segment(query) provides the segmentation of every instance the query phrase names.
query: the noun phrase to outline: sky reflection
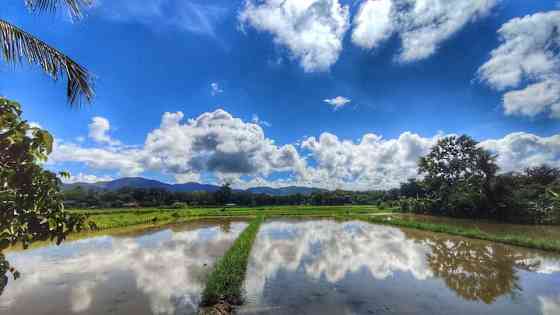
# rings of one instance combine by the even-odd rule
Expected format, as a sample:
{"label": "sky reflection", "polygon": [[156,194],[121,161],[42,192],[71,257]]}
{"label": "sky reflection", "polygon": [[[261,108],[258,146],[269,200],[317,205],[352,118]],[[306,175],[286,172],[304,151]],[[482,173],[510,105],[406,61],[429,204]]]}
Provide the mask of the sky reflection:
{"label": "sky reflection", "polygon": [[9,284],[0,300],[0,310],[9,314],[71,314],[75,313],[94,314],[105,314],[110,312],[118,314],[187,314],[195,312],[204,286],[205,275],[214,261],[226,251],[245,225],[244,223],[234,223],[230,225],[185,226],[174,231],[169,229],[141,236],[120,238],[112,237],[98,237],[67,243],[59,247],[53,246],[8,255],[8,259],[23,272],[22,278]]}
{"label": "sky reflection", "polygon": [[560,282],[560,260],[558,256],[544,256],[539,252],[436,234],[375,225],[361,222],[350,222],[340,223],[328,220],[293,222],[272,221],[263,225],[252,252],[245,286],[249,303],[243,310],[248,313],[257,312],[280,314],[293,312],[314,313],[317,307],[330,305],[320,311],[326,314],[345,313],[363,313],[392,310],[402,314],[430,312],[436,314],[444,310],[464,314],[489,311],[499,314],[554,314],[558,313],[560,287],[553,285]]}

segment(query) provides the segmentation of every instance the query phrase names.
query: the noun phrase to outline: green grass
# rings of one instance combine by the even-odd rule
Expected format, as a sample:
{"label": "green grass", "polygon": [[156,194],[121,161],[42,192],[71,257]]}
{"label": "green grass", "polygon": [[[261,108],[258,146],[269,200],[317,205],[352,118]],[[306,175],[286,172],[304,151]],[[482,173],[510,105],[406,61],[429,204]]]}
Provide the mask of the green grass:
{"label": "green grass", "polygon": [[212,306],[221,302],[225,302],[233,305],[237,305],[241,304],[243,300],[242,287],[246,272],[249,256],[255,239],[261,224],[264,219],[262,217],[258,217],[251,222],[247,228],[243,231],[223,257],[218,260],[213,270],[209,275],[202,297],[201,306],[205,307]]}
{"label": "green grass", "polygon": [[403,227],[453,235],[470,238],[496,242],[511,245],[536,249],[554,252],[560,252],[560,240],[548,239],[538,239],[519,234],[497,234],[485,232],[475,228],[464,228],[441,223],[432,223],[409,220],[405,220],[394,217],[376,216],[352,216],[351,218],[358,219],[373,223],[383,224]]}
{"label": "green grass", "polygon": [[180,209],[179,210],[160,208],[116,209],[72,210],[70,212],[80,213],[88,215],[90,220],[96,224],[99,229],[105,229],[129,226],[141,224],[162,224],[185,221],[198,218],[229,217],[251,217],[263,215],[274,217],[277,216],[329,216],[391,212],[391,210],[382,210],[374,206],[351,206],[286,206],[266,207],[244,208],[202,208]]}

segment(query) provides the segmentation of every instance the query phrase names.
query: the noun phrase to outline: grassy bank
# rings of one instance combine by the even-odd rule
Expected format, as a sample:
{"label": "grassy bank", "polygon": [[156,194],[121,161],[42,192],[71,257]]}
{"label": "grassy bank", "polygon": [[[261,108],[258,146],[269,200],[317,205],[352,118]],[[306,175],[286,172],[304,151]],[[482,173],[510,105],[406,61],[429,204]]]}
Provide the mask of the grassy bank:
{"label": "grassy bank", "polygon": [[383,210],[373,206],[276,206],[278,207],[256,208],[205,208],[183,209],[176,210],[172,209],[156,208],[122,209],[70,210],[73,212],[87,214],[90,220],[94,222],[99,229],[104,229],[122,227],[143,224],[163,224],[175,222],[180,222],[200,218],[225,217],[251,217],[264,215],[269,216],[328,216],[347,215],[366,214],[384,212],[392,212],[389,210]]}
{"label": "grassy bank", "polygon": [[251,222],[247,228],[243,231],[223,257],[217,262],[207,281],[206,287],[202,295],[201,306],[206,307],[215,305],[221,302],[224,302],[233,305],[238,305],[242,303],[242,286],[245,276],[249,257],[251,249],[263,219],[262,217],[258,217]]}
{"label": "grassy bank", "polygon": [[560,253],[560,240],[548,239],[539,239],[520,234],[496,234],[485,232],[475,228],[463,228],[441,223],[431,223],[400,219],[396,217],[376,216],[352,216],[352,218],[358,219],[373,223],[390,225],[416,229],[459,236],[464,237],[489,241],[497,242],[510,245],[525,247]]}

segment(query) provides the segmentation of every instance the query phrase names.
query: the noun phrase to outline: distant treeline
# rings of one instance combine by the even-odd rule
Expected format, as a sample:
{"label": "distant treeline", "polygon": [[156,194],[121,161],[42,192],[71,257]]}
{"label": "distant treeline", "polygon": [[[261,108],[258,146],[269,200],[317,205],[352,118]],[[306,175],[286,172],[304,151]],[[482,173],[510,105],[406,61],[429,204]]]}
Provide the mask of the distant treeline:
{"label": "distant treeline", "polygon": [[282,196],[275,196],[264,194],[257,194],[245,191],[241,192],[232,191],[227,184],[215,192],[198,191],[194,192],[172,192],[164,189],[154,188],[123,188],[115,191],[88,189],[79,186],[63,192],[66,207],[79,208],[160,207],[203,207],[222,206],[228,204],[250,207],[255,206],[292,205],[337,205],[352,204],[390,206],[396,203],[399,196],[398,189],[387,191],[354,192],[341,190],[318,192],[309,195],[297,194]]}

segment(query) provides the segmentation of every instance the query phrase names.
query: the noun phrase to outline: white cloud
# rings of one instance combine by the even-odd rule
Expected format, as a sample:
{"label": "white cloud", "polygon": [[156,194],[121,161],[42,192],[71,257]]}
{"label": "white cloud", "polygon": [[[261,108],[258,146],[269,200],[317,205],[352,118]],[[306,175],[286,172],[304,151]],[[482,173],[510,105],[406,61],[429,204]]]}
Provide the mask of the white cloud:
{"label": "white cloud", "polygon": [[497,91],[509,91],[504,94],[503,103],[506,114],[511,115],[522,115],[532,117],[542,113],[548,113],[551,117],[560,118],[560,57],[557,52],[560,42],[560,37],[557,30],[560,26],[560,11],[553,11],[545,13],[538,13],[520,18],[515,18],[504,24],[498,32],[502,44],[491,52],[491,58],[478,69],[478,77]]}
{"label": "white cloud", "polygon": [[146,164],[151,168],[155,167],[167,170],[172,173],[185,174],[206,172],[214,172],[224,174],[267,175],[275,171],[287,171],[301,168],[302,161],[293,145],[276,146],[274,141],[265,137],[263,130],[259,125],[252,123],[246,123],[222,110],[202,114],[202,115],[185,123],[181,123],[183,113],[166,113],[162,119],[161,127],[149,133],[144,146],[144,151],[149,153],[149,160]]}
{"label": "white cloud", "polygon": [[402,50],[398,59],[402,62],[409,62],[424,59],[435,53],[442,42],[448,39],[462,29],[469,23],[488,15],[500,0],[368,0],[364,0],[358,13],[354,19],[354,25],[352,37],[354,44],[367,49],[375,48],[395,33],[399,35],[402,43]]}
{"label": "white cloud", "polygon": [[556,135],[549,137],[540,137],[533,134],[522,132],[518,132],[509,134],[501,139],[492,139],[481,142],[481,147],[492,151],[498,154],[498,158],[497,162],[500,167],[502,172],[520,171],[527,167],[538,166],[543,164],[547,164],[554,167],[560,167],[560,135]]}
{"label": "white cloud", "polygon": [[89,137],[93,140],[99,143],[105,143],[111,145],[119,145],[120,143],[119,141],[112,139],[108,133],[111,128],[109,120],[103,117],[96,116],[92,118],[92,122],[88,125],[89,129]]}
{"label": "white cloud", "polygon": [[77,175],[72,175],[68,178],[62,178],[63,182],[68,184],[75,183],[94,183],[102,181],[110,181],[115,179],[111,176],[105,175],[100,176],[91,174],[78,173]]}
{"label": "white cloud", "polygon": [[183,112],[165,113],[162,118],[160,128],[151,131],[147,136],[143,147],[139,148],[123,146],[108,146],[104,148],[87,148],[71,142],[56,139],[53,152],[49,159],[49,163],[78,162],[97,170],[117,170],[122,176],[134,176],[148,170],[159,171],[174,175],[178,181],[198,179],[201,173],[210,172],[217,175],[224,174],[238,177],[243,175],[266,176],[273,172],[290,171],[298,173],[304,171],[305,163],[293,145],[276,146],[273,140],[266,138],[261,126],[235,118],[223,110],[205,113],[194,119],[190,119],[183,123]]}
{"label": "white cloud", "polygon": [[217,94],[223,93],[223,88],[222,90],[217,82],[212,82],[211,85],[211,95],[214,96],[219,95]]}
{"label": "white cloud", "polygon": [[[143,146],[121,146],[87,147],[81,144],[55,139],[54,149],[49,159],[48,164],[75,163],[84,164],[92,169],[91,174],[102,171],[117,172],[121,176],[137,176],[147,171],[160,172],[173,176],[177,182],[185,182],[205,180],[222,182],[227,181],[240,188],[259,186],[283,187],[293,185],[360,190],[385,189],[396,187],[409,178],[417,178],[417,162],[444,134],[427,137],[407,131],[392,139],[386,139],[379,135],[369,133],[364,135],[357,141],[341,139],[334,134],[325,132],[318,137],[306,137],[298,144],[277,145],[273,139],[267,137],[259,123],[263,124],[260,119],[245,122],[220,109],[213,112],[206,112],[195,118],[185,119],[182,112],[166,113],[162,116],[160,127],[148,133]],[[504,138],[483,140],[481,146],[498,154],[498,165],[505,172],[543,164],[560,167],[560,135],[545,137],[523,132],[507,134]],[[93,175],[79,174],[69,181],[97,181],[102,179]]]}
{"label": "white cloud", "polygon": [[306,72],[327,71],[337,60],[342,50],[342,41],[349,26],[349,6],[341,5],[338,0],[269,0],[261,1],[247,0],[244,7],[239,15],[240,22],[251,26],[258,30],[272,33],[275,43],[287,47]]}
{"label": "white cloud", "polygon": [[343,107],[349,103],[351,102],[351,100],[345,97],[341,96],[337,96],[337,97],[329,99],[325,99],[324,102],[327,103],[332,106],[335,111]]}
{"label": "white cloud", "polygon": [[354,142],[350,140],[341,140],[336,135],[329,133],[323,133],[317,140],[314,136],[306,139],[302,142],[302,148],[310,151],[312,159],[317,162],[317,167],[308,167],[305,180],[309,181],[310,185],[331,188],[344,188],[362,190],[380,189],[394,187],[409,178],[417,177],[417,162],[420,157],[426,154],[439,138],[439,135],[431,138],[424,138],[416,134],[405,132],[396,139],[384,139],[380,136],[373,134],[365,134],[359,142]]}
{"label": "white cloud", "polygon": [[53,151],[49,157],[48,164],[56,164],[68,162],[81,163],[96,170],[117,170],[121,176],[133,176],[138,175],[145,171],[144,165],[140,162],[144,153],[140,150],[117,147],[97,148],[89,148],[81,146],[71,142],[65,142],[61,140],[55,139]]}
{"label": "white cloud", "polygon": [[168,28],[176,29],[202,35],[206,35],[212,37],[217,37],[216,30],[216,25],[226,16],[228,9],[224,7],[203,2],[172,0],[157,0],[145,1],[129,0],[109,1],[105,0],[96,5],[95,12],[101,16],[116,22],[132,22],[144,24],[151,29],[158,30]]}
{"label": "white cloud", "polygon": [[352,34],[352,39],[353,43],[361,47],[369,49],[375,48],[383,41],[389,38],[395,30],[396,25],[394,23],[392,15],[393,4],[393,0],[365,0],[353,20],[354,28]]}

